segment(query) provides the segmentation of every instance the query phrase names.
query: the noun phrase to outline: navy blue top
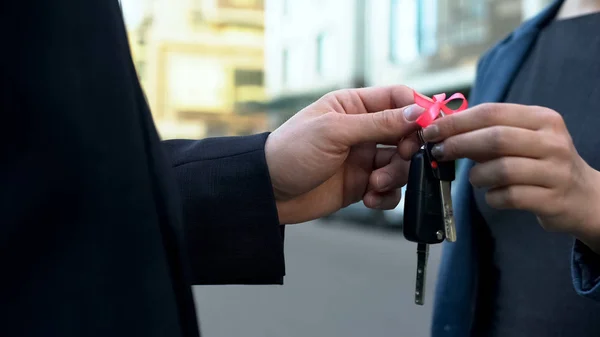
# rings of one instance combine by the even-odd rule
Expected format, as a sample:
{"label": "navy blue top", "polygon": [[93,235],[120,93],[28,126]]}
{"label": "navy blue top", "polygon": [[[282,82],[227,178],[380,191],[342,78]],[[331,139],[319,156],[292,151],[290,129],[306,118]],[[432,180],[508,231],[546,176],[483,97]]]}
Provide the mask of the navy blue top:
{"label": "navy blue top", "polygon": [[[483,261],[479,276],[480,282],[474,332],[474,336],[580,336],[600,336],[600,304],[580,296],[574,291],[570,271],[570,255],[573,245],[573,238],[569,235],[546,232],[540,227],[534,214],[522,211],[501,211],[490,208],[485,201],[485,189],[477,189],[473,192],[477,207],[489,241],[481,245],[490,249],[480,252]],[[549,107],[561,113],[573,138],[574,143],[581,156],[594,168],[600,169],[600,137],[596,131],[600,123],[600,37],[600,13],[565,20],[555,21],[544,28],[507,93],[506,102]]]}

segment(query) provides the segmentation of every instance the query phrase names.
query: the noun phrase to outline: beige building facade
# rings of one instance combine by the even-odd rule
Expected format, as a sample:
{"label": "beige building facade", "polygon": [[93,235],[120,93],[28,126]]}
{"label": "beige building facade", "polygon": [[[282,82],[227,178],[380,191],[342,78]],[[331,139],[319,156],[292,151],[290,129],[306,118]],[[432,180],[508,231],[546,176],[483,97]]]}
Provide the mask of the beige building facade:
{"label": "beige building facade", "polygon": [[268,127],[265,113],[259,110],[265,100],[264,78],[264,48],[264,6],[262,0],[144,0],[144,14],[140,24],[130,28],[130,42],[136,67],[160,134],[163,139],[176,138],[203,138],[213,136],[242,135],[266,131]]}

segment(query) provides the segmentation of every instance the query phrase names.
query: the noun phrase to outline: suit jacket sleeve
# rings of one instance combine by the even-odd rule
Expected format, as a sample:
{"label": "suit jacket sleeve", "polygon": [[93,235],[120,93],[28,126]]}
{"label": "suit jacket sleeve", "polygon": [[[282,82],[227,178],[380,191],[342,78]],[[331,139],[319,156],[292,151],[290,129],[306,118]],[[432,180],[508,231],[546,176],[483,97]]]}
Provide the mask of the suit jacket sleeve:
{"label": "suit jacket sleeve", "polygon": [[598,301],[600,301],[600,256],[595,253],[583,243],[577,240],[576,239],[573,250],[571,267],[573,283],[576,291],[579,295]]}
{"label": "suit jacket sleeve", "polygon": [[264,149],[267,133],[252,136],[213,138],[198,141],[186,140],[172,140],[163,142],[171,161],[177,180],[183,206],[184,237],[191,273],[192,283],[197,284],[282,284],[285,271],[283,245],[284,229],[279,223],[271,182],[266,163]]}

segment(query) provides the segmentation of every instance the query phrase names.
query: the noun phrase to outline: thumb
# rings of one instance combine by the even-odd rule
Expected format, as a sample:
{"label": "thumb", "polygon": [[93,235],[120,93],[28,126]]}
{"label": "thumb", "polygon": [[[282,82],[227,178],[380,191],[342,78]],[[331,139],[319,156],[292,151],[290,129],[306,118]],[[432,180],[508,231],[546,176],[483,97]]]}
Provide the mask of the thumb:
{"label": "thumb", "polygon": [[342,131],[343,140],[349,147],[360,143],[374,142],[384,144],[396,145],[400,139],[413,133],[419,129],[419,125],[414,121],[426,110],[415,104],[400,108],[371,113],[357,114],[345,114],[341,119],[343,125],[338,130]]}

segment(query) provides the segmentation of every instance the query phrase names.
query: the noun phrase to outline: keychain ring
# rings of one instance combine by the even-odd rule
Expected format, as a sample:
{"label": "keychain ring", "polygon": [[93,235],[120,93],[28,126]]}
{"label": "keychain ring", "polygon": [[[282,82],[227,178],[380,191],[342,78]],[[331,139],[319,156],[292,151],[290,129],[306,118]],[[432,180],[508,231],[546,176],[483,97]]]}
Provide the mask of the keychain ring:
{"label": "keychain ring", "polygon": [[421,145],[425,145],[426,143],[423,136],[423,129],[419,129],[417,132],[418,138],[421,143]]}

